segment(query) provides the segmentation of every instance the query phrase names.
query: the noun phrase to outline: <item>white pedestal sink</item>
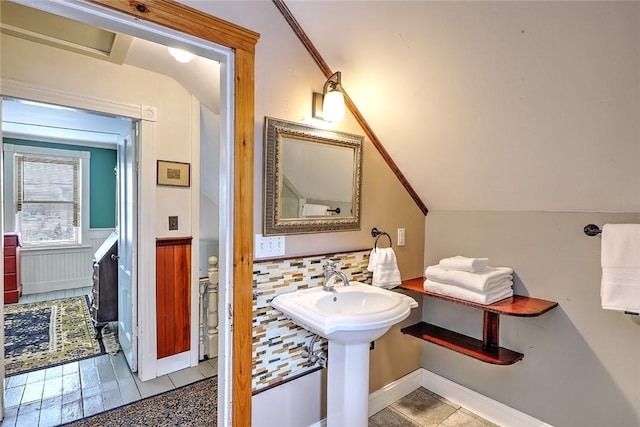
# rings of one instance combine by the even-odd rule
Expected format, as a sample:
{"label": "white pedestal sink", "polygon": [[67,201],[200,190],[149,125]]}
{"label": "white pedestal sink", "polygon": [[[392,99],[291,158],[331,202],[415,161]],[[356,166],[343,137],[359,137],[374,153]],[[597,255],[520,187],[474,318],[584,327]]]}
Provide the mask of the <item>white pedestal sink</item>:
{"label": "white pedestal sink", "polygon": [[334,288],[336,292],[328,292],[319,287],[311,288],[277,296],[272,301],[273,307],[283,312],[296,324],[327,339],[329,343],[327,414],[328,427],[366,427],[368,423],[369,344],[382,335],[393,325],[405,319],[409,314],[411,309],[418,306],[415,300],[403,294],[356,282],[350,282],[350,286],[339,286]]}

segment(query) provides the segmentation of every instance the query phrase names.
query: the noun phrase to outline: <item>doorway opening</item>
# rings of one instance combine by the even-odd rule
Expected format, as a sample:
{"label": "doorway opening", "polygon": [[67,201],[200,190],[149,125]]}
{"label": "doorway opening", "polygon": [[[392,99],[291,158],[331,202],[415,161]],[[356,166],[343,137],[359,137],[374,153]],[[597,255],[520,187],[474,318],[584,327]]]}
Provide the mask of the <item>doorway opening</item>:
{"label": "doorway opening", "polygon": [[[83,21],[145,37],[168,44],[177,44],[190,47],[201,55],[219,60],[222,65],[219,73],[221,97],[220,121],[221,125],[220,198],[235,203],[221,208],[220,217],[221,230],[219,255],[220,261],[220,282],[226,284],[219,294],[222,312],[231,313],[231,300],[233,273],[239,274],[243,282],[250,269],[243,260],[242,267],[234,267],[234,226],[235,212],[245,212],[247,203],[241,203],[234,196],[233,186],[234,140],[252,141],[253,124],[250,119],[253,106],[248,97],[250,79],[242,80],[236,90],[241,96],[240,108],[235,113],[236,120],[234,123],[234,85],[235,65],[241,76],[248,76],[253,66],[252,57],[244,44],[237,48],[236,36],[221,41],[224,45],[229,42],[251,61],[234,64],[233,51],[189,35],[177,32],[118,14],[90,4],[63,1],[51,6],[56,12],[69,17],[78,17]],[[167,134],[155,123],[159,119],[154,109],[143,105],[130,105],[125,115],[141,119],[141,136],[152,136],[152,144],[142,142],[139,163],[141,180],[139,187],[141,191],[139,227],[140,243],[138,257],[146,261],[139,265],[138,275],[143,283],[154,283],[155,256],[151,242],[159,235],[155,231],[166,224],[166,216],[158,214],[153,210],[166,205],[158,200],[155,181],[156,159],[174,157],[161,155],[167,153],[168,146],[156,142]],[[231,314],[221,317],[219,353],[222,359],[219,380],[220,403],[219,408],[219,420],[222,425],[230,424],[231,394]],[[155,331],[153,324],[155,313],[151,306],[144,312],[139,311],[138,325],[142,332],[139,342],[142,349],[139,356],[139,374],[152,377],[157,366],[153,347]],[[26,98],[38,100],[48,99],[28,84],[18,90],[2,83],[3,95],[15,96],[27,92]],[[240,241],[243,253],[251,251],[251,239],[244,239],[245,234],[251,234],[251,223],[243,220],[251,215],[243,214],[239,220],[243,224]],[[64,98],[59,104],[83,108],[92,105],[93,99],[75,100],[69,104]],[[108,102],[99,103],[102,111],[113,112],[115,108]],[[248,163],[240,168],[246,176],[251,177]],[[212,31],[204,31],[208,40],[223,40],[211,35]],[[237,144],[240,157],[244,159],[245,146]],[[54,78],[53,87],[66,86],[64,80],[57,83]],[[184,140],[184,134],[173,139],[174,144]],[[191,167],[195,177],[197,165],[194,160]],[[197,212],[197,204],[193,204],[190,213]],[[197,282],[198,275],[195,271],[190,277]],[[247,33],[255,44],[257,36]],[[247,400],[235,399],[234,406]],[[212,28],[222,26],[218,22],[213,22]],[[244,320],[236,326],[250,324]],[[247,415],[240,411],[237,419]],[[153,290],[144,296],[153,297]],[[96,95],[103,101],[105,96]],[[253,181],[249,179],[242,187]],[[237,363],[246,363],[244,358]],[[207,76],[199,76],[201,81]],[[192,153],[192,159],[198,158]],[[191,224],[197,223],[191,218]],[[234,138],[237,133],[242,136]]]}

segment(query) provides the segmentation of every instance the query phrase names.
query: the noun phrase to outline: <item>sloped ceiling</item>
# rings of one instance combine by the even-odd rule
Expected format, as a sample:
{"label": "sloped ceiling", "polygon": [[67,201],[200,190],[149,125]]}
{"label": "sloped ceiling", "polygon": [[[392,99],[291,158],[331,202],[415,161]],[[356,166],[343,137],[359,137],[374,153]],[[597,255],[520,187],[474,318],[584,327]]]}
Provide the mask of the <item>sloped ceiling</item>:
{"label": "sloped ceiling", "polygon": [[[408,180],[430,210],[640,211],[640,16],[640,2],[581,2],[329,1],[285,1],[288,7],[331,68],[342,71],[342,84]],[[266,8],[275,7],[271,2],[218,2],[184,1],[191,6],[260,32],[259,50],[276,49],[277,26],[287,25],[281,17],[273,18]],[[270,66],[257,56],[256,74],[269,73]]]}
{"label": "sloped ceiling", "polygon": [[4,34],[22,38],[117,64],[133,66],[169,76],[176,80],[188,91],[193,94],[210,110],[219,115],[219,62],[197,56],[188,63],[180,63],[171,57],[165,46],[145,40],[103,29],[43,11],[7,1],[2,1],[0,15],[0,28]]}

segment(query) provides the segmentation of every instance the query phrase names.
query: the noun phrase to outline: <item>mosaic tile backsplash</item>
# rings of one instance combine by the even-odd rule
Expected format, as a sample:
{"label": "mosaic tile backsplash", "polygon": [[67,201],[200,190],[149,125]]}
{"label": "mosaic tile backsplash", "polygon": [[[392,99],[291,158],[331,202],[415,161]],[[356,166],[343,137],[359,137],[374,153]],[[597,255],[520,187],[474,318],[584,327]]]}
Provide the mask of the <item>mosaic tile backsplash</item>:
{"label": "mosaic tile backsplash", "polygon": [[[370,250],[329,255],[300,257],[274,261],[255,261],[253,271],[253,350],[252,387],[255,392],[315,369],[317,365],[309,366],[301,354],[304,346],[309,344],[314,334],[295,325],[283,314],[271,306],[272,299],[277,295],[311,287],[322,286],[324,272],[323,268],[328,259],[341,262],[336,268],[345,273],[349,280],[371,283],[371,272],[367,271]],[[321,344],[326,347],[325,339]]]}

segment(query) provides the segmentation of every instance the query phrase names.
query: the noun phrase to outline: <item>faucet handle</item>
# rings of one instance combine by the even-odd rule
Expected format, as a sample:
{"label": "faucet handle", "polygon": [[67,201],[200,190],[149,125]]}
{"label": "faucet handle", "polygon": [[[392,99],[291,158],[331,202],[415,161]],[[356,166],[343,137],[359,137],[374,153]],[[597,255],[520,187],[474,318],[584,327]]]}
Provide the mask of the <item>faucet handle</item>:
{"label": "faucet handle", "polygon": [[338,261],[330,260],[328,260],[325,266],[325,269],[328,270],[334,270],[337,264],[338,265],[342,265],[342,262]]}

